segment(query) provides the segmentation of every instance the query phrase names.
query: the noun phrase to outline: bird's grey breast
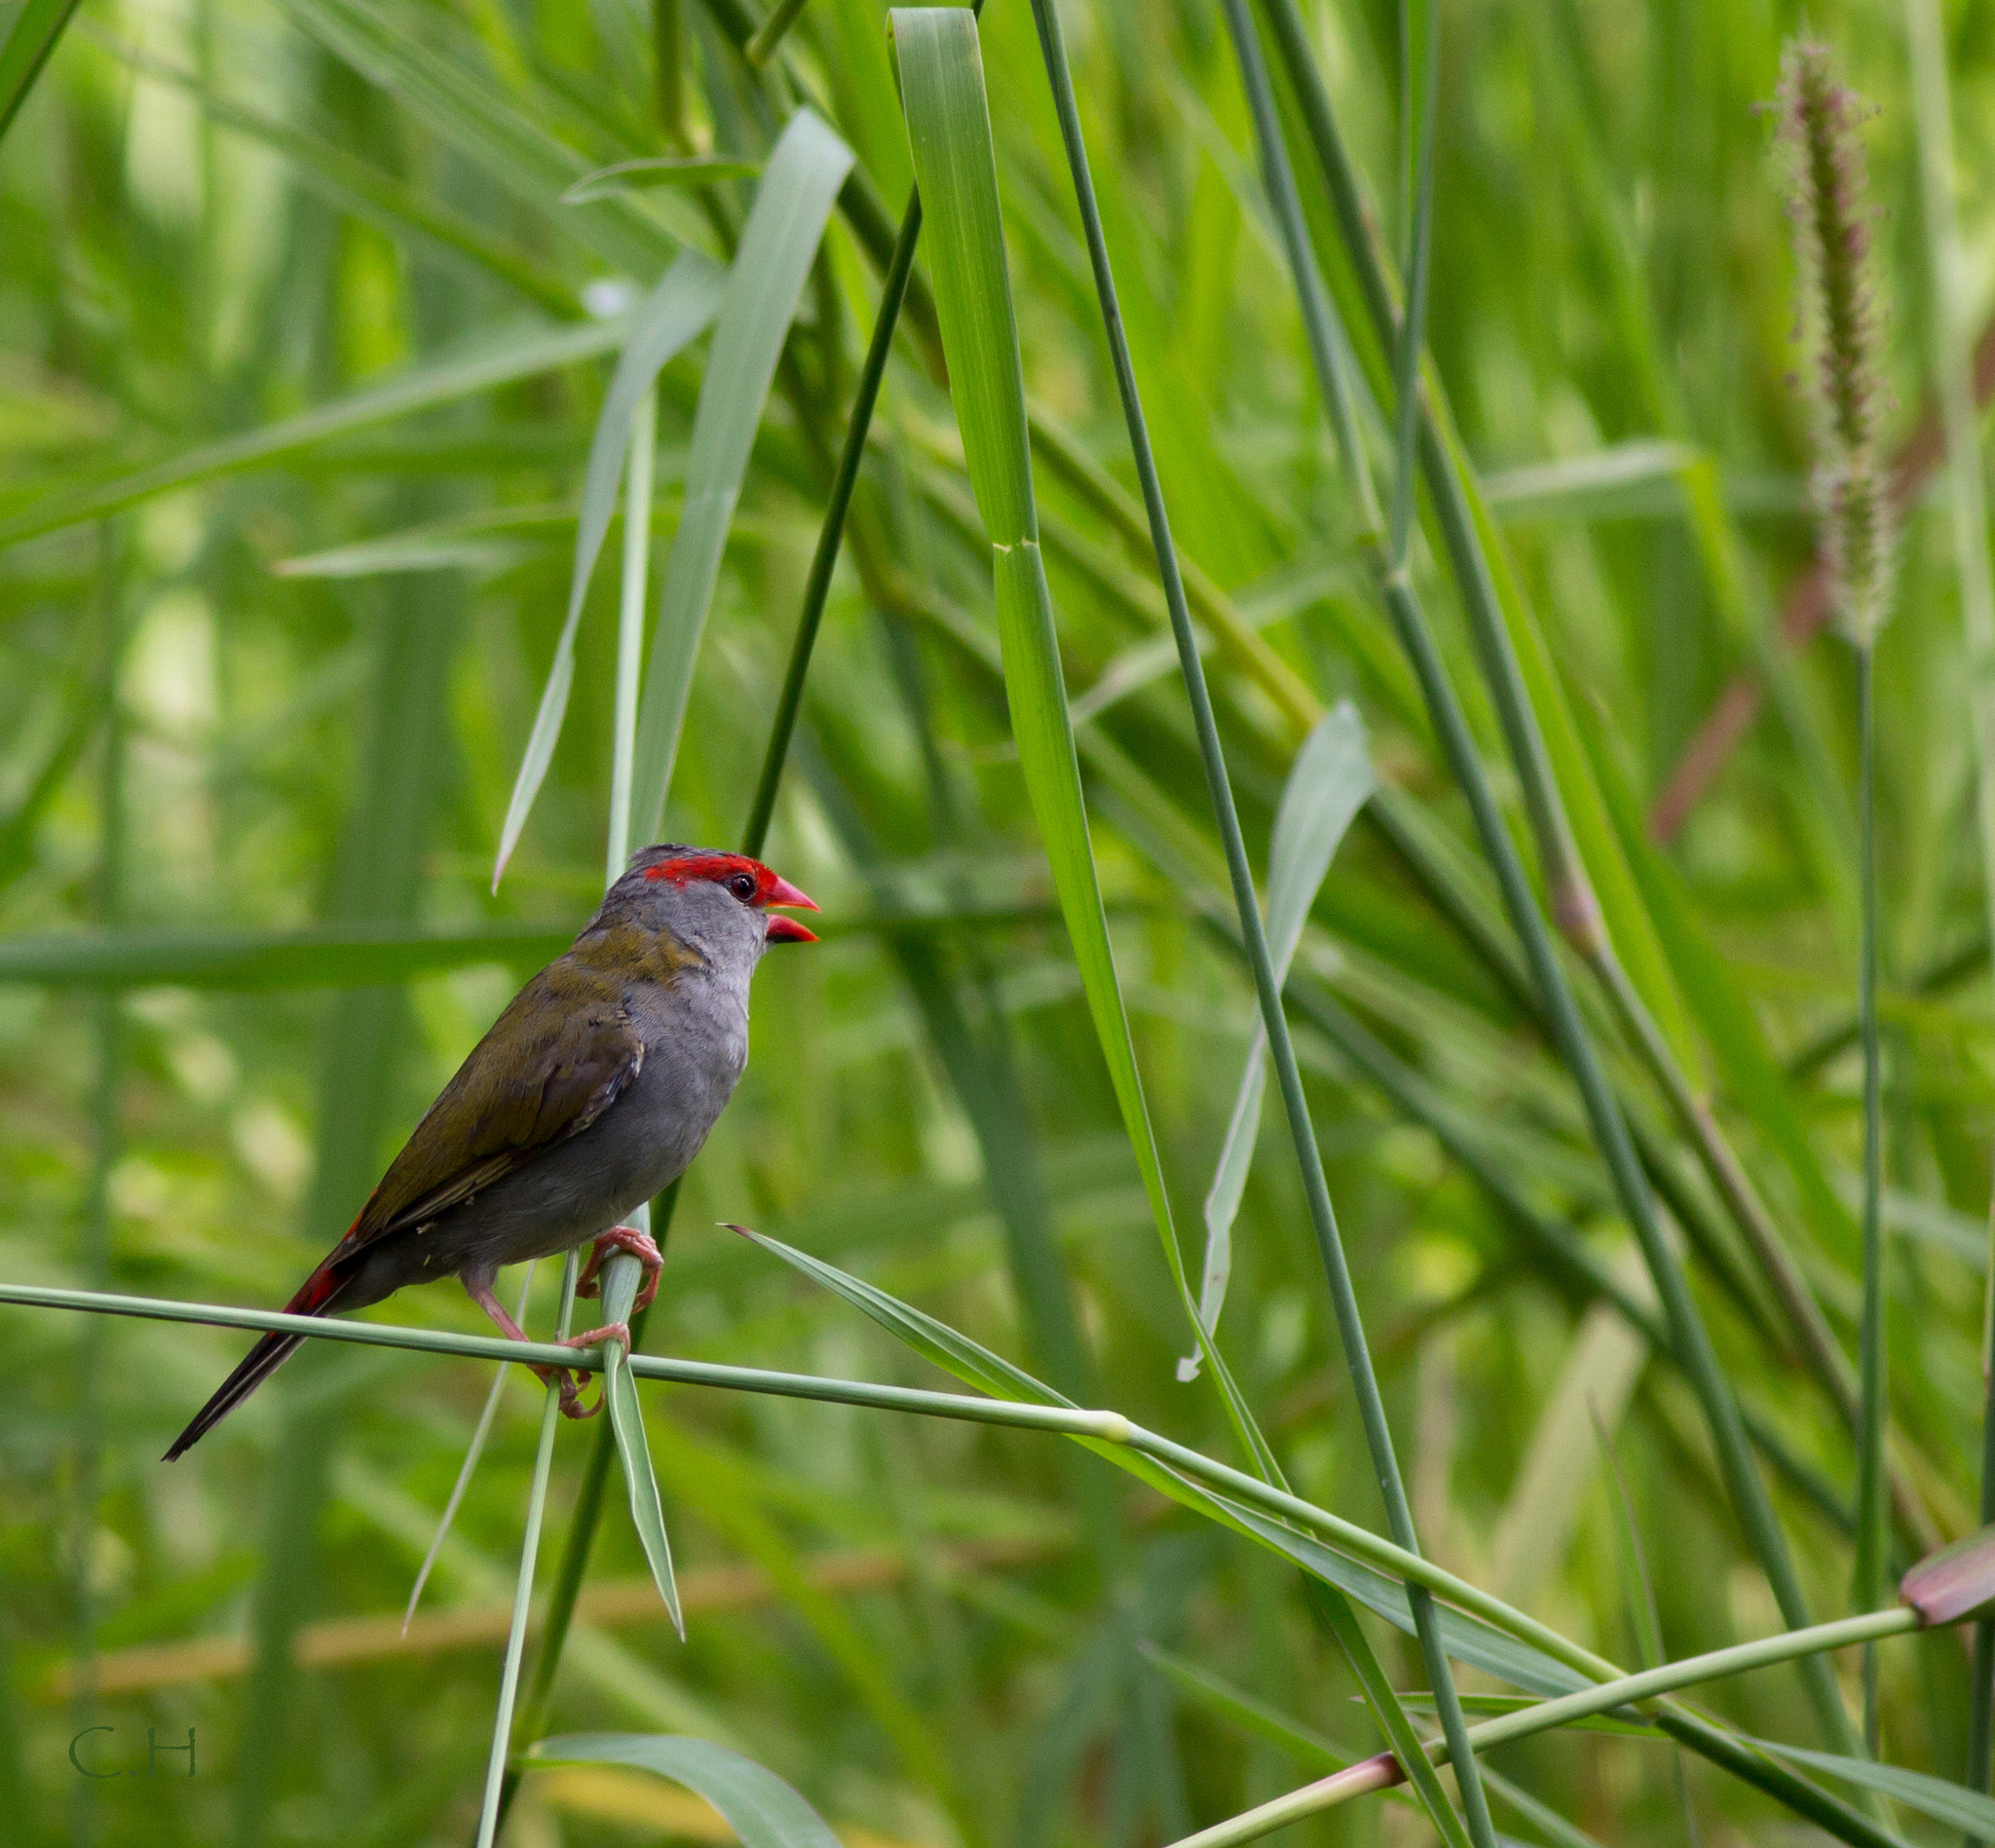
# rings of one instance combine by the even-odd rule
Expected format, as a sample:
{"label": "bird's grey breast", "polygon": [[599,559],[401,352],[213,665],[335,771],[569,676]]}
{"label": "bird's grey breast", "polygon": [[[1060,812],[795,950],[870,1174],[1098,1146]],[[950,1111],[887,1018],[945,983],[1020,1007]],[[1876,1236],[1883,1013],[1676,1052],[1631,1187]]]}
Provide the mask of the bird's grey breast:
{"label": "bird's grey breast", "polygon": [[645,1044],[641,1069],[615,1108],[659,1177],[654,1192],[682,1171],[696,1154],[727,1104],[746,1064],[748,1049],[747,983],[725,967],[691,970],[666,986],[643,985],[632,998],[630,1016]]}

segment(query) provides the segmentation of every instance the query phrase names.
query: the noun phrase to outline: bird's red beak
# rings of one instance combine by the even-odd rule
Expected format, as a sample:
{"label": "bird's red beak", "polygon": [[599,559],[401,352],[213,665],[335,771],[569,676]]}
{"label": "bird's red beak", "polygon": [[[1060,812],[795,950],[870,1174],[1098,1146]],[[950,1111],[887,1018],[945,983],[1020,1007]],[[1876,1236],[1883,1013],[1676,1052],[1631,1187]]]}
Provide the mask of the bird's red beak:
{"label": "bird's red beak", "polygon": [[765,906],[779,907],[816,911],[820,909],[817,904],[799,888],[777,875],[762,901]]}
{"label": "bird's red beak", "polygon": [[[820,909],[813,900],[788,881],[776,876],[763,902],[766,906],[786,907],[815,911]],[[766,942],[772,944],[782,942],[809,943],[818,941],[816,935],[800,923],[786,917],[771,916],[766,925]]]}

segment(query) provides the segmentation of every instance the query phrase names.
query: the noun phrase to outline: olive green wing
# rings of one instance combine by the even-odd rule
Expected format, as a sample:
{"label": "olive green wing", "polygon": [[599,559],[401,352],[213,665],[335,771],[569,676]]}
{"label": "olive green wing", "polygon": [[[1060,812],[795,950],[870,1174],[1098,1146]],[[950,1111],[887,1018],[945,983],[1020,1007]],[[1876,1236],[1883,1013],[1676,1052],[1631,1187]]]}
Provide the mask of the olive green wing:
{"label": "olive green wing", "polygon": [[594,971],[564,957],[530,981],[472,1051],[422,1119],[383,1178],[339,1248],[342,1256],[395,1232],[424,1225],[596,1121],[637,1075],[643,1062],[643,1044],[615,987]]}

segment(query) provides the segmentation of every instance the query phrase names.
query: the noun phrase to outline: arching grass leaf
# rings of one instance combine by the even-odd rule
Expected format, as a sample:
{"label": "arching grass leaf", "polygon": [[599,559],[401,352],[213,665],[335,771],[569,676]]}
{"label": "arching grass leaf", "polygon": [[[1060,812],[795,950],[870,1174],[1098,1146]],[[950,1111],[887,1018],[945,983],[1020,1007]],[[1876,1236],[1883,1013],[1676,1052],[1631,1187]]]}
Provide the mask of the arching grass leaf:
{"label": "arching grass leaf", "polygon": [[639,310],[596,425],[586,467],[567,613],[506,817],[494,869],[495,889],[522,831],[559,737],[572,686],[576,635],[589,583],[614,512],[633,418],[663,365],[705,328],[718,312],[727,286],[723,274],[704,256],[689,249],[676,259]]}
{"label": "arching grass leaf", "polygon": [[669,1736],[597,1733],[563,1735],[540,1742],[531,1752],[532,1764],[595,1763],[622,1765],[654,1772],[696,1791],[719,1811],[745,1848],[841,1848],[838,1839],[816,1812],[791,1786],[743,1754],[706,1740]]}
{"label": "arching grass leaf", "polygon": [[852,165],[852,151],[808,107],[794,114],[770,157],[729,278],[696,410],[688,463],[685,504],[669,558],[639,712],[631,815],[634,840],[655,838],[671,778],[692,678],[727,536],[772,380],[831,207]]}
{"label": "arching grass leaf", "polygon": [[[1366,730],[1357,710],[1346,700],[1326,715],[1302,742],[1278,807],[1270,845],[1266,915],[1268,943],[1278,984],[1285,981],[1309,912],[1341,839],[1375,785]],[[1264,1024],[1256,1023],[1217,1170],[1203,1209],[1207,1234],[1198,1308],[1199,1319],[1209,1336],[1216,1334],[1230,1273],[1232,1230],[1252,1160],[1267,1075],[1267,1041]],[[1200,1361],[1195,1353],[1179,1360],[1178,1377],[1185,1381],[1196,1377]]]}

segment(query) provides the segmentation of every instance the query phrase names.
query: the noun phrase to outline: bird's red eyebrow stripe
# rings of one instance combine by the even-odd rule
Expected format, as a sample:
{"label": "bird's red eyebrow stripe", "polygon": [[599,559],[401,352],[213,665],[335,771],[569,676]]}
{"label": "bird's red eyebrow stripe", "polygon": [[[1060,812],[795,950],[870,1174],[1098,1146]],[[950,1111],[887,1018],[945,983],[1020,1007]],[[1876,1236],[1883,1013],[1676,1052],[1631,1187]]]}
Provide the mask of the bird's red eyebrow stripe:
{"label": "bird's red eyebrow stripe", "polygon": [[757,862],[743,855],[717,852],[685,856],[661,862],[645,870],[644,877],[649,881],[668,880],[682,885],[695,878],[719,880],[744,871],[757,879],[758,887],[766,881],[768,871]]}

